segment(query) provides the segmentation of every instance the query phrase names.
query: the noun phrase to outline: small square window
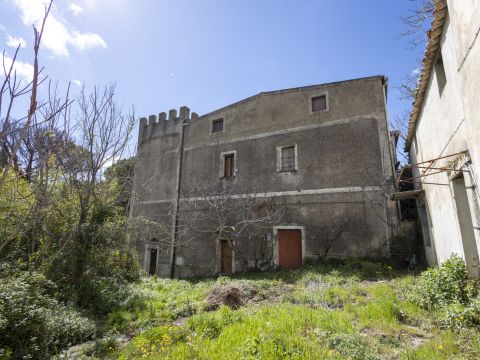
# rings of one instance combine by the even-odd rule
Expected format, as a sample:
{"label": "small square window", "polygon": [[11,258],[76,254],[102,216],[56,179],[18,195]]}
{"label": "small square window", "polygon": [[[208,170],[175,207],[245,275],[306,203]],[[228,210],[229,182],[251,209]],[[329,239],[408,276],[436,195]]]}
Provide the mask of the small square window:
{"label": "small square window", "polygon": [[223,132],[224,129],[223,124],[223,119],[212,120],[212,133]]}
{"label": "small square window", "polygon": [[296,170],[295,161],[295,146],[287,146],[289,147],[285,147],[281,148],[281,171],[283,172],[287,172]]}
{"label": "small square window", "polygon": [[312,112],[316,112],[323,111],[327,109],[327,100],[326,95],[319,95],[321,96],[316,96],[311,98],[311,110]]}

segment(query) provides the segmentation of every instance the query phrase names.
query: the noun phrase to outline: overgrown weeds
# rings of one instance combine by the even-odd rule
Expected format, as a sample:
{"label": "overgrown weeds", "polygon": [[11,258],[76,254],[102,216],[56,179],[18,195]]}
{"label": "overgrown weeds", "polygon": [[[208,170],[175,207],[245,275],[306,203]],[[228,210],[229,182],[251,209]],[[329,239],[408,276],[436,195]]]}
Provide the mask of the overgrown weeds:
{"label": "overgrown weeds", "polygon": [[[150,293],[153,310],[138,313],[137,323],[148,327],[117,355],[122,359],[274,359],[434,359],[458,357],[475,360],[480,353],[480,341],[474,340],[479,336],[478,331],[470,327],[454,333],[434,320],[437,313],[421,306],[405,295],[405,290],[419,282],[416,273],[396,269],[387,263],[350,260],[331,264],[309,265],[297,270],[247,274],[210,280],[161,280],[149,279],[141,284],[142,291]],[[175,320],[178,307],[191,309],[185,320]],[[224,299],[232,294],[236,297],[234,303]]]}
{"label": "overgrown weeds", "polygon": [[468,276],[467,269],[463,259],[457,256],[453,256],[442,264],[438,268],[430,269],[421,274],[414,284],[410,284],[406,288],[408,298],[414,303],[425,309],[434,311],[438,320],[437,322],[439,326],[457,331],[465,330],[472,327],[476,327],[480,329],[480,283],[478,279],[473,279]]}

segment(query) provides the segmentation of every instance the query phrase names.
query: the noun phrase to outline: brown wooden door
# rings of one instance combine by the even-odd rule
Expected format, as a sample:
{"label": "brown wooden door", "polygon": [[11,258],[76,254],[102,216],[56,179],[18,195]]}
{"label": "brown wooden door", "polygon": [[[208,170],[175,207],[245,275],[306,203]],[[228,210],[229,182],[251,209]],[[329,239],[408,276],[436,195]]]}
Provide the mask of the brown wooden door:
{"label": "brown wooden door", "polygon": [[302,264],[302,253],[301,234],[301,230],[288,230],[279,230],[278,232],[279,266],[282,268],[288,268],[292,269],[300,267]]}
{"label": "brown wooden door", "polygon": [[231,248],[228,244],[228,241],[222,239],[221,244],[221,263],[220,272],[224,274],[231,274],[232,272],[232,267],[233,253]]}
{"label": "brown wooden door", "polygon": [[155,275],[156,273],[157,255],[157,250],[156,248],[152,248],[150,251],[150,258],[149,271],[149,275]]}

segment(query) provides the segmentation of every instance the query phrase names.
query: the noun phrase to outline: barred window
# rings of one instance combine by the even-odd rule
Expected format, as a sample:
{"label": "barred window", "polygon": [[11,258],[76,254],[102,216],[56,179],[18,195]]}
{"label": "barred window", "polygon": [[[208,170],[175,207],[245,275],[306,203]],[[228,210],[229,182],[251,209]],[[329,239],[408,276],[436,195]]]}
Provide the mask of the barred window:
{"label": "barred window", "polygon": [[212,133],[223,132],[223,119],[212,120]]}
{"label": "barred window", "polygon": [[295,169],[295,146],[289,146],[287,147],[283,147],[281,150],[281,171],[294,171]]}

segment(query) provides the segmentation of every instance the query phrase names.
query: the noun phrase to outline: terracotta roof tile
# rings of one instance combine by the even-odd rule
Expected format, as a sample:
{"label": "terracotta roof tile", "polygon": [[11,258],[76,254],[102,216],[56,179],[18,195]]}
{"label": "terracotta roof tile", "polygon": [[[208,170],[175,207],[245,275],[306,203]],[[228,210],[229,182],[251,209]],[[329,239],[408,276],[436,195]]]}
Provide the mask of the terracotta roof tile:
{"label": "terracotta roof tile", "polygon": [[405,151],[409,151],[414,134],[417,122],[424,102],[425,94],[426,93],[432,72],[432,68],[437,56],[438,51],[440,47],[440,42],[444,24],[447,16],[447,7],[446,0],[436,0],[434,13],[434,17],[431,28],[427,34],[428,36],[428,43],[424,54],[422,70],[420,75],[420,79],[416,90],[412,109],[409,120],[407,136],[405,144]]}

